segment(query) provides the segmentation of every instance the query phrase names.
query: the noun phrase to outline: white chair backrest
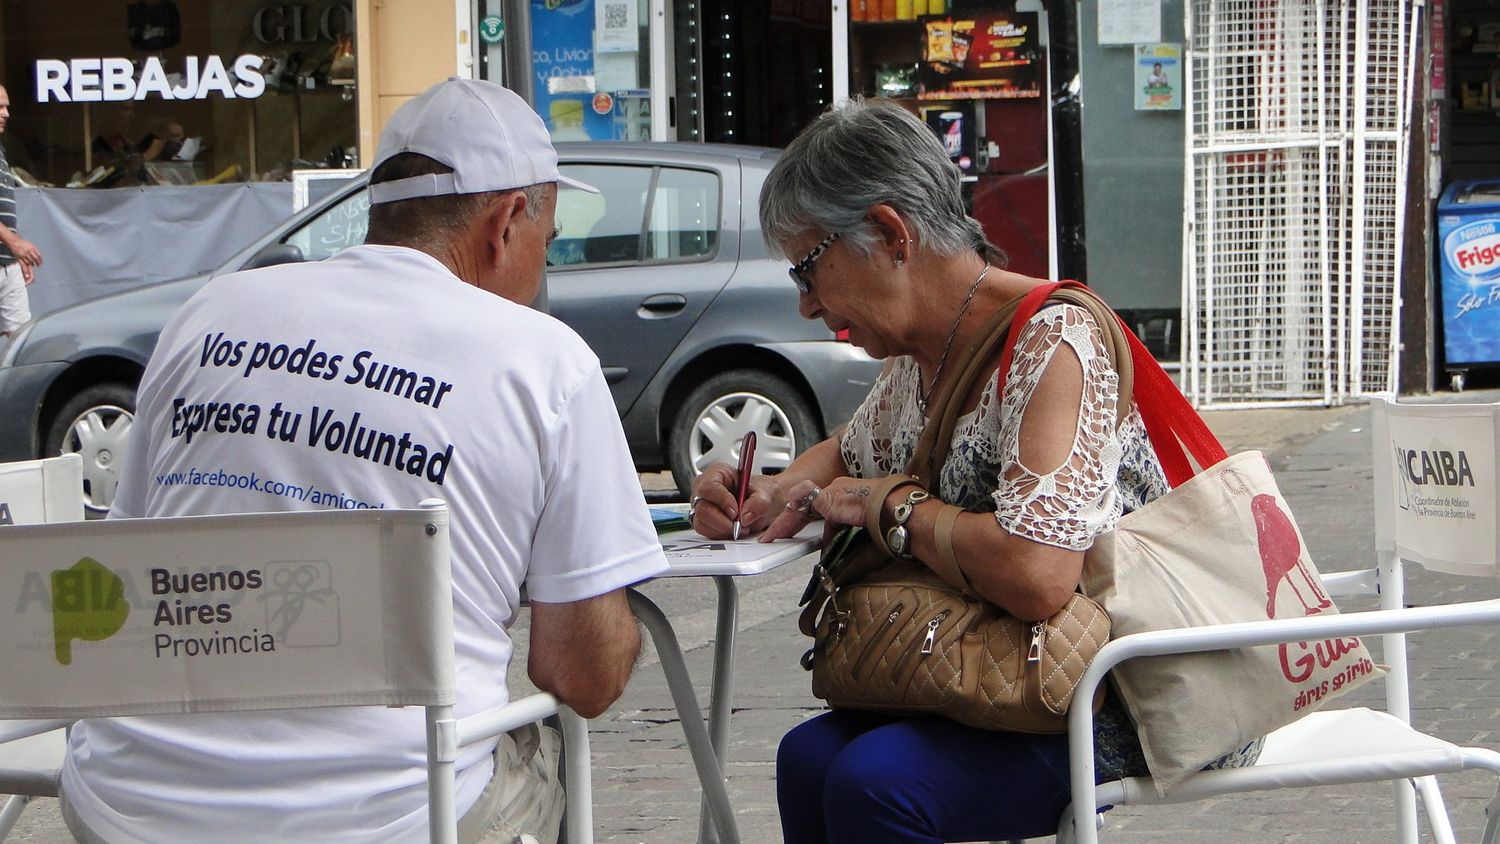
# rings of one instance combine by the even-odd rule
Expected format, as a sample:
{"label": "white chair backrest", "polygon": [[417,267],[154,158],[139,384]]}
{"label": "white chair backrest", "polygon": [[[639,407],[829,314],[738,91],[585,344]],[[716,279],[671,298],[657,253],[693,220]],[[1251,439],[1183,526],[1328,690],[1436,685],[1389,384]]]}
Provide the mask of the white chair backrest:
{"label": "white chair backrest", "polygon": [[1372,403],[1372,425],[1376,552],[1382,557],[1393,556],[1443,573],[1500,578],[1500,521],[1497,517],[1497,455],[1500,451],[1500,404],[1404,404],[1377,397]]}
{"label": "white chair backrest", "polygon": [[[1405,605],[1405,560],[1436,571],[1475,576],[1497,576],[1496,482],[1500,475],[1496,460],[1500,431],[1500,404],[1400,404],[1387,395],[1371,399],[1371,429],[1377,586],[1382,609],[1398,609]],[[1386,711],[1410,723],[1409,681],[1405,633],[1384,635]]]}
{"label": "white chair backrest", "polygon": [[11,525],[79,521],[84,518],[82,491],[83,481],[81,457],[75,453],[47,459],[0,464],[0,526]]}
{"label": "white chair backrest", "polygon": [[17,596],[18,610],[0,614],[0,674],[20,681],[0,684],[0,718],[61,718],[348,705],[450,706],[454,698],[452,611],[447,508],[416,510],[313,512],[118,520],[12,527],[0,531],[0,594]]}

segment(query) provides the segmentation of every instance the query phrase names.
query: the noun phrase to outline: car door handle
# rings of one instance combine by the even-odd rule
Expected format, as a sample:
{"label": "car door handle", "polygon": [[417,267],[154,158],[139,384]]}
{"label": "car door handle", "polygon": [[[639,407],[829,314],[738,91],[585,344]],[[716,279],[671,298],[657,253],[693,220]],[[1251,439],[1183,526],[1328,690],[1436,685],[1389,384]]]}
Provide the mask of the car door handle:
{"label": "car door handle", "polygon": [[661,319],[673,317],[682,311],[686,307],[687,301],[685,297],[679,294],[656,294],[643,300],[637,311],[637,315],[644,319]]}
{"label": "car door handle", "polygon": [[623,381],[627,376],[629,372],[629,367],[611,366],[602,366],[602,371],[607,383],[611,385]]}

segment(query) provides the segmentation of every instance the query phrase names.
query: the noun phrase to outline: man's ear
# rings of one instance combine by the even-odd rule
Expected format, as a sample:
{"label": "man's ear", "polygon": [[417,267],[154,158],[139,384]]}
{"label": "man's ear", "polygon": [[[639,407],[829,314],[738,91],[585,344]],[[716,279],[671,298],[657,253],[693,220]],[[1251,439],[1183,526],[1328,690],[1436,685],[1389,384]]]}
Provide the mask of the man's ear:
{"label": "man's ear", "polygon": [[505,259],[505,253],[510,247],[518,233],[518,228],[525,216],[527,199],[523,191],[512,191],[506,193],[492,204],[483,216],[483,229],[494,266],[500,266]]}

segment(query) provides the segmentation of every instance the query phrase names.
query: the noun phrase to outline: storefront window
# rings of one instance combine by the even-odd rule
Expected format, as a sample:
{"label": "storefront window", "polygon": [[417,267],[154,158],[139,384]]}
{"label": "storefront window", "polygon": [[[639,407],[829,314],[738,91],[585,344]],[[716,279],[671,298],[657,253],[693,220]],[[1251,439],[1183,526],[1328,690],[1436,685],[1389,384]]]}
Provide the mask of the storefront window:
{"label": "storefront window", "polygon": [[10,2],[0,5],[0,67],[12,104],[12,117],[3,139],[9,160],[33,183],[52,186],[97,187],[285,180],[294,169],[353,166],[356,158],[355,65],[352,4],[346,0],[310,0],[302,4],[248,3],[237,0],[140,0],[125,4],[96,0],[89,2]]}

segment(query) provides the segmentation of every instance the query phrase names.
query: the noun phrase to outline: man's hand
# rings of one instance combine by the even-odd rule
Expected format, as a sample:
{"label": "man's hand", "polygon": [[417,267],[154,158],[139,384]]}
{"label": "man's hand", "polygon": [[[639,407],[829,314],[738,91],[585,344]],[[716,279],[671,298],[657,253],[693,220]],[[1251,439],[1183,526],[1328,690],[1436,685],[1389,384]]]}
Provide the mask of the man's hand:
{"label": "man's hand", "polygon": [[568,603],[547,603],[531,600],[530,645],[527,666],[528,675],[538,689],[553,694],[584,718],[592,718],[602,714],[623,692],[640,649],[639,631],[623,590],[616,590],[594,598]]}
{"label": "man's hand", "polygon": [[24,281],[27,285],[31,284],[34,278],[35,269],[41,265],[43,261],[40,251],[30,242],[21,237],[7,227],[0,226],[0,243],[4,244],[17,259],[21,267]]}

